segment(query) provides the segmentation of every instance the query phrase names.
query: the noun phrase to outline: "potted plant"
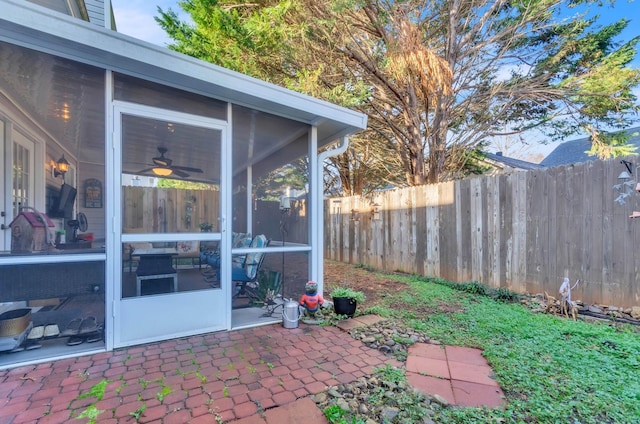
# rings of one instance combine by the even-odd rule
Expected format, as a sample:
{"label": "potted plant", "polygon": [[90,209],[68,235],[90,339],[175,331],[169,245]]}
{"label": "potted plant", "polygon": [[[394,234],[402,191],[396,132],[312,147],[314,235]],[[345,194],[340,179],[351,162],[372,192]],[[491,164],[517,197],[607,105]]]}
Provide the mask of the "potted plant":
{"label": "potted plant", "polygon": [[206,221],[200,224],[199,225],[200,231],[203,232],[212,232],[213,230],[213,224],[210,224]]}
{"label": "potted plant", "polygon": [[345,315],[353,318],[358,302],[363,303],[365,300],[365,296],[363,292],[354,290],[347,287],[337,287],[332,290],[331,295],[333,302],[335,313],[339,315]]}

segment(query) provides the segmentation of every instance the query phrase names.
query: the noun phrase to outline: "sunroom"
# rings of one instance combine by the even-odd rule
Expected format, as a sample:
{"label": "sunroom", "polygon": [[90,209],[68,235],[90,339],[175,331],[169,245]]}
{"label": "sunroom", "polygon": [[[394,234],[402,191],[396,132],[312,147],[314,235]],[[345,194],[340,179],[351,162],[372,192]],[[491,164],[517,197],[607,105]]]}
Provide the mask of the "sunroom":
{"label": "sunroom", "polygon": [[364,115],[214,66],[27,2],[3,0],[0,21],[0,225],[0,368],[214,331],[220,331],[281,321],[272,308],[249,308],[252,299],[242,295],[245,288],[274,283],[274,300],[302,295],[307,280],[316,280],[322,290],[322,160],[346,147],[347,136],[366,127]]}

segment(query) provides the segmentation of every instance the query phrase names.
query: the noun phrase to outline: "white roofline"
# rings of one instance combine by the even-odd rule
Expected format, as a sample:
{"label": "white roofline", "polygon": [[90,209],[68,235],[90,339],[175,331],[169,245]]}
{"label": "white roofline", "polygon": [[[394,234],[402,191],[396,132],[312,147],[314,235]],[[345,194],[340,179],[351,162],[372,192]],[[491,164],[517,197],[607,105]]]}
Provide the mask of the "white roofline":
{"label": "white roofline", "polygon": [[0,39],[27,47],[36,46],[44,51],[103,68],[139,76],[215,97],[225,101],[322,127],[322,120],[331,121],[341,127],[336,134],[325,134],[322,144],[366,128],[367,115],[253,78],[114,31],[102,28],[21,0],[0,0],[2,11],[0,18]]}

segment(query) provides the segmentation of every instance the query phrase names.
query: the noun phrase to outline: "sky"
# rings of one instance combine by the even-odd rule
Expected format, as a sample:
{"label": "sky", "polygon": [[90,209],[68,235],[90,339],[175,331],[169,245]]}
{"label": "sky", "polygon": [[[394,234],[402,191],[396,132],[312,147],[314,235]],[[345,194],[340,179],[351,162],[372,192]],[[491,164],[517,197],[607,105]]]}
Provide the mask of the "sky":
{"label": "sky", "polygon": [[[182,18],[187,19],[188,15],[184,13],[175,0],[111,0],[113,7],[118,32],[162,46],[166,46],[171,41],[155,21],[153,17],[158,15],[157,6],[165,10],[170,8]],[[607,6],[599,10],[602,24],[612,22],[624,17],[631,20],[622,37],[626,41],[640,34],[640,0],[616,0],[614,7]],[[545,155],[551,152],[558,145],[553,143],[545,145],[534,142],[529,144],[529,148],[512,148],[513,152],[504,151],[506,156],[516,156],[540,154]],[[640,52],[632,63],[633,67],[640,68]],[[635,90],[636,94],[640,99],[640,88]],[[577,136],[573,138],[581,138]]]}

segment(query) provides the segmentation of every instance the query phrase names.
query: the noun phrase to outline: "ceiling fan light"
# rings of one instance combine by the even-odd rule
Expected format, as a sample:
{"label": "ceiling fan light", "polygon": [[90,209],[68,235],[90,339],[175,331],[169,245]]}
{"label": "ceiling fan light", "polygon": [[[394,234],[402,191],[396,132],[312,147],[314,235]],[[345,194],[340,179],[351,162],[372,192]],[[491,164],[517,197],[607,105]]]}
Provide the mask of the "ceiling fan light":
{"label": "ceiling fan light", "polygon": [[168,176],[172,174],[173,172],[170,168],[160,167],[156,167],[152,168],[152,170],[153,173],[158,176]]}

